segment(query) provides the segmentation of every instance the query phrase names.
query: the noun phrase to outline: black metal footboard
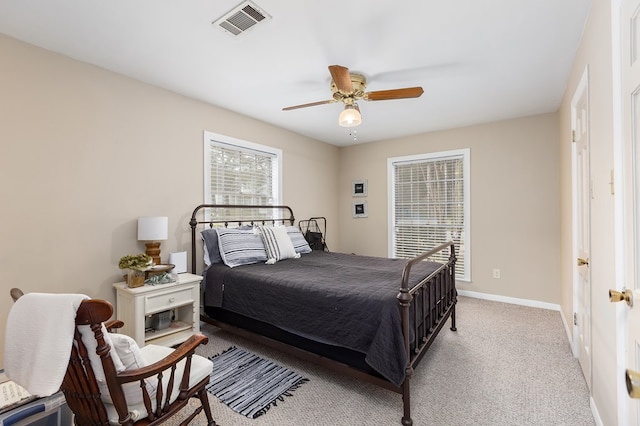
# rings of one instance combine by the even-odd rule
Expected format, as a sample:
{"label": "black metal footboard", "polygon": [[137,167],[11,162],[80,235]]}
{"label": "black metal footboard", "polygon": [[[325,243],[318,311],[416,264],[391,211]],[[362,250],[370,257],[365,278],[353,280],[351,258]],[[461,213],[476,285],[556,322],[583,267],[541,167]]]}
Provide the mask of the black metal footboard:
{"label": "black metal footboard", "polygon": [[[402,388],[404,411],[402,419],[402,425],[412,425],[410,406],[410,380],[415,367],[426,352],[449,317],[451,317],[451,330],[456,331],[455,318],[455,308],[457,301],[457,293],[455,285],[455,266],[456,260],[454,244],[449,242],[408,261],[403,272],[401,288],[397,297],[401,306],[403,335],[407,357],[406,375]],[[408,284],[412,266],[418,262],[423,261],[448,248],[449,250],[448,261],[427,277],[411,288]]]}

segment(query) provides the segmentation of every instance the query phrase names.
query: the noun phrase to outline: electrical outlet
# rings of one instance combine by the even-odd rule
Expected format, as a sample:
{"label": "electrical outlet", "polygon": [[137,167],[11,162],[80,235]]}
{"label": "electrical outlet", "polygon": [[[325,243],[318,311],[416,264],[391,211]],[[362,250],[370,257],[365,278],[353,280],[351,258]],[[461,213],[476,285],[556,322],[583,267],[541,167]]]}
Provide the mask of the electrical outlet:
{"label": "electrical outlet", "polygon": [[496,279],[500,279],[501,277],[501,270],[496,268],[497,269],[493,269],[493,278]]}

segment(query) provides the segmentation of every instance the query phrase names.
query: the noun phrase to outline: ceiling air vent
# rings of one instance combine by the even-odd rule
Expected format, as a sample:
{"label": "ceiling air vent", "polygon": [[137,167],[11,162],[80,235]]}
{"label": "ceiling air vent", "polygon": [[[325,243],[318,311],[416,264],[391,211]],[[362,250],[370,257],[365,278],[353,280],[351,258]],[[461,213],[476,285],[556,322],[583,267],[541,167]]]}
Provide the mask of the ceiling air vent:
{"label": "ceiling air vent", "polygon": [[245,1],[220,18],[213,22],[213,24],[220,29],[235,36],[239,36],[259,23],[271,19],[271,16],[269,15],[251,1]]}

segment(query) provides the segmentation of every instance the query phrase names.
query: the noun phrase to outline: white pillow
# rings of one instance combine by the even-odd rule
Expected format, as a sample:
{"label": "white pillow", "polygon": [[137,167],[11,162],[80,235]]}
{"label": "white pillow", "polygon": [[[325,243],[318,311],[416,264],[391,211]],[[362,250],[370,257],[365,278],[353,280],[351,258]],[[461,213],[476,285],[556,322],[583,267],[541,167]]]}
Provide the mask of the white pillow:
{"label": "white pillow", "polygon": [[296,252],[290,237],[287,232],[287,228],[284,226],[269,227],[265,226],[260,226],[258,228],[262,237],[267,256],[266,264],[274,264],[280,260],[292,258],[299,258],[300,254]]}
{"label": "white pillow", "polygon": [[144,359],[136,341],[128,335],[114,333],[110,335],[113,345],[112,347],[116,352],[124,366],[124,370],[127,370],[139,368],[147,366],[148,364]]}
{"label": "white pillow", "polygon": [[[119,357],[126,370],[136,369],[149,365],[143,356],[135,340],[129,336],[122,334],[110,334],[113,343],[112,347]],[[143,397],[139,381],[128,383],[123,385],[123,390],[128,406],[143,403]],[[151,399],[155,396],[157,387],[157,377],[152,377],[145,380],[148,393]],[[103,400],[111,403],[112,401],[108,392],[104,393],[100,390],[103,395]]]}
{"label": "white pillow", "polygon": [[[96,379],[104,381],[105,377],[100,357],[96,353],[97,343],[95,336],[89,325],[81,325],[77,327],[80,332],[82,341],[87,350],[91,365]],[[125,368],[117,353],[111,350],[110,355],[113,361],[116,372],[124,371]],[[113,343],[111,339],[111,334],[107,332],[106,327],[102,324],[102,332],[106,343],[113,349]]]}

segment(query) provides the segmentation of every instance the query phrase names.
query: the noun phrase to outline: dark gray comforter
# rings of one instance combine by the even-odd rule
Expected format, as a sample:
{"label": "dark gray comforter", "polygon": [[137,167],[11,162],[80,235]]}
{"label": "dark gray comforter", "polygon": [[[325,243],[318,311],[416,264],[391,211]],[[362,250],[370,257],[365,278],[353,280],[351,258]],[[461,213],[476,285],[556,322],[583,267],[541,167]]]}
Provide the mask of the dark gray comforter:
{"label": "dark gray comforter", "polygon": [[[207,306],[217,306],[276,326],[299,335],[336,346],[345,347],[365,354],[365,360],[370,366],[393,384],[400,386],[404,380],[407,361],[402,333],[400,308],[396,297],[399,291],[402,273],[406,260],[381,258],[315,251],[298,259],[287,259],[273,265],[257,264],[229,268],[221,264],[212,265],[207,272],[205,302]],[[442,265],[430,262],[422,262],[412,268],[412,285],[426,276]]]}

